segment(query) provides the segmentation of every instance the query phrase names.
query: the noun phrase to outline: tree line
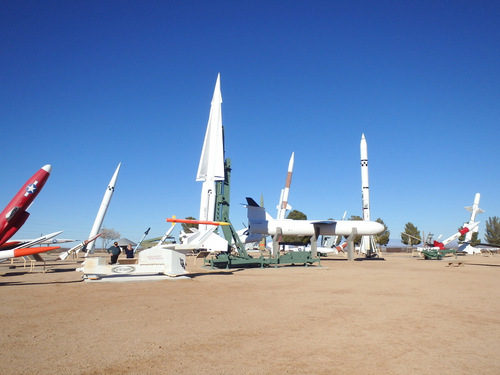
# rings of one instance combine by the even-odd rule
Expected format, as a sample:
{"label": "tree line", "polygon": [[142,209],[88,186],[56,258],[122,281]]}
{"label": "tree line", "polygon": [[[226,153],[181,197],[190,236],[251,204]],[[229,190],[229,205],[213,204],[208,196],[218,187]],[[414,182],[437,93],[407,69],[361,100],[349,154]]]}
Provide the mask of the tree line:
{"label": "tree line", "polygon": [[[500,245],[500,218],[496,216],[489,218],[486,222],[484,239],[485,243],[492,245]],[[422,243],[421,233],[413,223],[409,222],[405,224],[404,232],[401,233],[401,242],[407,246],[418,245]],[[113,240],[120,238],[121,234],[113,229],[103,228],[100,238],[105,250]],[[384,226],[385,230],[381,234],[374,236],[375,242],[381,246],[385,246],[389,243],[390,232],[384,222],[380,217],[375,220]],[[305,245],[310,244],[310,237],[294,236],[284,236],[283,242],[301,242]],[[287,216],[287,219],[298,220],[307,220],[307,215],[300,211],[296,210],[291,210]],[[478,232],[473,232],[471,242],[471,246],[476,246],[482,242],[478,237]],[[199,227],[195,224],[188,224],[182,223],[182,231],[189,232],[189,227]],[[356,236],[354,243],[359,246],[362,236]],[[351,215],[350,220],[362,220],[361,216]],[[465,240],[465,236],[461,236],[457,241],[462,242]],[[187,219],[196,219],[192,217],[187,217]],[[463,228],[458,228],[458,231]],[[340,242],[340,238],[337,240]]]}

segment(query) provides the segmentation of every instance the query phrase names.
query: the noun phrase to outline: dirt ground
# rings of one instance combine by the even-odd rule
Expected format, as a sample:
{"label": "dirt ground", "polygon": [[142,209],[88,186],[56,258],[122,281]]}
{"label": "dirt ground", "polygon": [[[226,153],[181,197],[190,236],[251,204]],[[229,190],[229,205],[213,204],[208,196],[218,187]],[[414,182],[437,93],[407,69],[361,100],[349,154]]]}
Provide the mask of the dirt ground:
{"label": "dirt ground", "polygon": [[0,264],[0,283],[1,305],[0,374],[343,374],[500,374],[500,288],[500,256],[467,256],[464,267],[447,267],[445,261],[424,260],[405,254],[384,254],[385,260],[348,262],[340,258],[325,258],[318,267],[293,266],[263,269],[208,270],[201,268],[202,260],[187,259],[192,274],[190,279],[117,283],[83,283],[75,261],[53,261],[55,255],[48,256],[46,274],[39,265],[31,274],[16,260],[17,269],[9,269],[10,262]]}

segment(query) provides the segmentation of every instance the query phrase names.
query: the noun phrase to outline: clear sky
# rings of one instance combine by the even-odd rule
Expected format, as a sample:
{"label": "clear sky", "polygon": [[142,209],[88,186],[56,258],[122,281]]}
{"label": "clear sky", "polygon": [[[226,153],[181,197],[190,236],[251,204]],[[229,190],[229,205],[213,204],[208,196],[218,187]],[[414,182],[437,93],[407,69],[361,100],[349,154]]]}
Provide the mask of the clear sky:
{"label": "clear sky", "polygon": [[289,157],[295,151],[295,165],[289,203],[312,219],[340,218],[346,209],[348,215],[361,215],[360,139],[363,132],[368,142],[371,219],[382,218],[391,232],[391,238],[397,238],[407,222],[447,238],[470,216],[463,206],[471,206],[476,192],[481,192],[480,237],[484,237],[484,220],[500,214],[499,184],[500,114],[500,2],[494,1],[131,1],[20,1],[3,1],[0,6],[0,126],[3,132],[2,143],[0,198],[4,207],[29,177],[45,164],[53,165],[52,175],[30,210],[31,216],[16,237],[31,237],[64,229],[63,238],[86,239],[110,178],[119,162],[123,165],[104,225],[135,241],[151,226],[150,237],[162,235],[167,228],[166,217],[198,216],[201,186],[195,179],[217,73],[221,73],[226,156],[232,160],[231,219],[238,230],[246,220],[245,196],[259,200],[262,193],[268,211],[275,217],[280,191],[284,187]]}

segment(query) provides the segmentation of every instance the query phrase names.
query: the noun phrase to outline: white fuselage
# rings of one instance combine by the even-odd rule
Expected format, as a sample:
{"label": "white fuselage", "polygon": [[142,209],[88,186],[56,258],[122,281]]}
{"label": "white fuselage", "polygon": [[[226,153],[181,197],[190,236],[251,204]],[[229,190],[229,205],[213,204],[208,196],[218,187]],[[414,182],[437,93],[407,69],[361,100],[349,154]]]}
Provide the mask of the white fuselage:
{"label": "white fuselage", "polygon": [[285,235],[311,236],[315,234],[315,226],[319,231],[318,235],[336,235],[349,236],[355,228],[358,235],[375,235],[383,232],[385,228],[382,224],[371,221],[327,221],[299,220],[285,219],[283,220],[253,220],[249,221],[249,232],[252,234],[256,233],[266,235],[275,235],[277,232],[277,228],[281,228],[282,234]]}

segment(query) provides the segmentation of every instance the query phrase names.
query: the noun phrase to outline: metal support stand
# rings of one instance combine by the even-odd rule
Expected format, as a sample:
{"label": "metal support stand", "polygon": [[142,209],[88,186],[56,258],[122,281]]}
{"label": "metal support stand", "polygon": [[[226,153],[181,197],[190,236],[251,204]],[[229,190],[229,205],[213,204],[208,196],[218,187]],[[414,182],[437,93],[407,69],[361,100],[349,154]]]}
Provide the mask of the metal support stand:
{"label": "metal support stand", "polygon": [[347,257],[348,261],[354,261],[354,240],[357,234],[357,229],[355,228],[353,228],[351,234],[348,236],[347,241]]}
{"label": "metal support stand", "polygon": [[272,235],[272,257],[276,259],[279,258],[279,242],[281,241],[282,237],[282,229],[281,227],[277,227],[276,229],[276,233],[273,237]]}
{"label": "metal support stand", "polygon": [[311,257],[313,258],[317,258],[317,242],[319,235],[320,230],[319,229],[317,226],[314,226],[314,235],[310,237],[311,245]]}

